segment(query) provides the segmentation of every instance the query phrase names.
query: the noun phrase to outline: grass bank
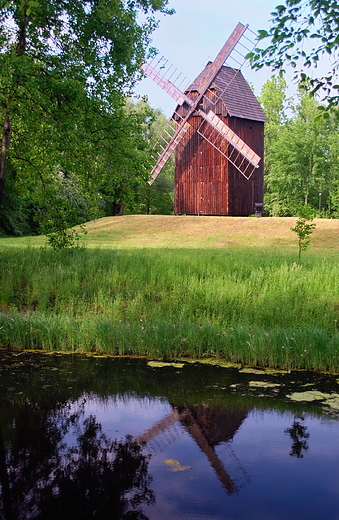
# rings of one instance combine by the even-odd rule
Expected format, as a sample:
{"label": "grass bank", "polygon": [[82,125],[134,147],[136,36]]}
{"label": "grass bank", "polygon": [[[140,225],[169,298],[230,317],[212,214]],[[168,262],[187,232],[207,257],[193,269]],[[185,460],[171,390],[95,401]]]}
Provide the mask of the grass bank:
{"label": "grass bank", "polygon": [[[289,230],[290,223],[281,218],[277,223],[283,231],[270,237],[262,233],[262,240],[271,241],[271,245],[258,245],[259,236],[251,229],[262,219],[249,219],[247,234],[243,218],[242,232],[232,245],[218,245],[225,231],[219,227],[219,237],[214,239],[210,229],[204,234],[202,218],[182,217],[187,230],[177,229],[177,242],[185,233],[195,235],[201,246],[194,248],[192,244],[174,248],[176,237],[174,225],[168,230],[168,222],[175,223],[176,217],[162,219],[164,229],[157,228],[135,231],[135,227],[145,224],[143,218],[125,218],[119,226],[129,225],[130,240],[133,234],[132,247],[126,237],[128,230],[102,229],[103,235],[111,233],[110,248],[103,242],[97,249],[98,230],[90,232],[86,237],[89,247],[72,251],[57,252],[35,248],[33,238],[29,249],[10,239],[0,240],[1,269],[0,278],[0,345],[13,348],[59,350],[154,356],[163,358],[202,357],[215,357],[247,365],[277,368],[339,371],[339,268],[335,252],[338,246],[325,232],[314,239],[322,242],[323,246],[312,243],[313,247],[298,265],[296,239]],[[151,232],[158,237],[158,246],[146,247],[144,242]],[[90,225],[98,226],[104,222],[99,221]],[[195,225],[201,226],[198,234]],[[163,247],[166,242],[173,247]]]}

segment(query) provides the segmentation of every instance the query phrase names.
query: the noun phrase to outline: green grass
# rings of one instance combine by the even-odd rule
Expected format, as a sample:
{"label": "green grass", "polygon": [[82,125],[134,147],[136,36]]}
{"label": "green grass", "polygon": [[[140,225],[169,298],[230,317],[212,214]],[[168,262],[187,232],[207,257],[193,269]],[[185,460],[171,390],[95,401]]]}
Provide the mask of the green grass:
{"label": "green grass", "polygon": [[[186,216],[130,215],[121,217],[108,217],[90,222],[86,225],[88,234],[81,237],[80,244],[90,248],[119,249],[143,248],[152,249],[166,248],[199,249],[215,248],[220,249],[247,248],[283,252],[298,252],[297,234],[291,232],[290,228],[295,225],[296,218],[290,217],[283,218],[265,217],[261,218]],[[339,224],[337,220],[331,219],[315,219],[316,229],[312,235],[310,250],[327,256],[339,254]],[[38,237],[0,238],[0,247],[40,247],[46,245],[46,238]]]}
{"label": "green grass", "polygon": [[[97,235],[86,235],[89,247],[60,252],[34,247],[34,239],[30,239],[30,247],[25,247],[21,238],[17,248],[14,239],[0,240],[0,345],[4,347],[153,356],[170,359],[188,357],[193,358],[214,357],[248,365],[277,368],[339,371],[339,266],[327,236],[326,245],[314,247],[303,255],[301,265],[297,263],[298,254],[296,240],[292,232],[286,233],[286,221],[276,220],[282,231],[269,239],[276,242],[270,247],[258,246],[259,234],[251,235],[261,219],[249,219],[249,231],[243,218],[243,232],[235,245],[220,247],[220,236],[224,238],[226,219],[215,218],[219,228],[218,234],[212,232],[213,219],[178,217],[186,227],[169,227],[168,222],[175,222],[176,217],[160,220],[157,216],[153,222],[163,223],[149,230],[149,219],[127,217],[121,221],[121,233],[113,232],[115,247],[95,248]],[[193,248],[193,243],[178,247],[164,247],[164,243],[180,242],[184,235],[196,235],[199,248]],[[159,246],[142,247],[152,232]],[[131,248],[127,235],[140,243]],[[109,233],[109,228],[103,226],[102,233]],[[195,233],[197,224],[201,234]],[[202,232],[205,224],[209,232]]]}

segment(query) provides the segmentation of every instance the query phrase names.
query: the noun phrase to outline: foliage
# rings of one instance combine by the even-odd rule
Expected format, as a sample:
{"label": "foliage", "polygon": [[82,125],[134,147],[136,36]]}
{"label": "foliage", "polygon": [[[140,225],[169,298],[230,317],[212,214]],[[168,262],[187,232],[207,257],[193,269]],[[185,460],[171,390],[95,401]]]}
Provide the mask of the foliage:
{"label": "foliage", "polygon": [[37,233],[39,228],[37,223],[34,220],[34,215],[37,210],[30,196],[24,199],[22,198],[16,182],[16,173],[10,168],[8,168],[5,184],[5,192],[1,203],[0,204],[0,235],[14,235],[18,236],[29,235],[33,235]]}
{"label": "foliage", "polygon": [[[152,109],[146,99],[142,98],[135,103],[131,98],[126,105],[126,111],[129,116],[132,114],[139,118],[139,127],[140,131],[139,138],[142,142],[147,156],[144,163],[147,171],[143,178],[138,182],[137,178],[133,177],[128,192],[129,196],[120,197],[118,204],[111,203],[106,196],[106,201],[109,205],[105,210],[105,215],[128,214],[173,214],[173,195],[174,173],[174,156],[171,157],[154,183],[148,185],[149,174],[154,164],[154,158],[159,150],[159,145],[165,130],[171,123],[161,111],[160,109]],[[122,194],[128,185],[126,178],[119,193]],[[121,202],[124,197],[124,204],[121,212]]]}
{"label": "foliage", "polygon": [[301,256],[301,251],[306,251],[310,243],[310,236],[315,228],[316,224],[312,222],[314,215],[312,208],[307,205],[299,207],[299,216],[296,222],[296,225],[290,229],[298,235],[299,255],[299,261]]}
{"label": "foliage", "polygon": [[[336,54],[339,47],[339,16],[337,0],[286,0],[284,4],[278,5],[272,13],[271,25],[269,30],[259,30],[258,40],[270,38],[270,44],[265,48],[258,48],[248,55],[254,68],[258,69],[267,64],[275,70],[284,70],[285,65],[289,64],[296,70],[296,74],[304,88],[313,95],[321,92],[328,108],[337,106],[339,102],[339,86],[336,79],[337,75]],[[316,68],[325,56],[333,57],[333,67],[329,66],[329,71],[322,77],[312,79],[307,72],[311,67]]]}
{"label": "foliage", "polygon": [[[3,122],[3,149],[0,159],[0,198],[3,197],[9,162],[16,175],[17,190],[23,200],[31,197],[36,206],[44,208],[55,205],[55,190],[61,196],[60,179],[71,179],[75,191],[81,194],[87,208],[109,176],[115,186],[122,186],[127,178],[146,179],[145,148],[141,142],[138,119],[124,112],[125,96],[130,91],[140,74],[139,66],[145,56],[150,34],[157,24],[155,12],[171,13],[166,7],[168,0],[141,0],[125,2],[121,0],[90,0],[84,3],[79,0],[59,2],[52,0],[13,0],[9,2],[0,2],[0,116]],[[74,215],[67,215],[66,208],[73,205],[65,203],[63,209],[65,215],[56,227],[73,225]],[[141,12],[146,22],[141,22]],[[46,202],[50,193],[53,197]],[[64,199],[68,200],[64,189]]]}
{"label": "foliage", "polygon": [[[173,214],[174,169],[174,154],[172,154],[162,170],[161,173],[151,185],[147,184],[142,187],[140,201],[140,209],[142,213],[151,214]],[[150,147],[152,157],[157,157],[161,150],[161,145],[164,145],[164,136],[166,132],[172,134],[174,123],[170,118],[169,121],[160,110],[155,110],[152,122],[145,137]],[[154,159],[151,165],[154,166]]]}
{"label": "foliage", "polygon": [[[173,159],[168,162],[158,181],[150,186],[147,182],[153,163],[152,157],[155,152],[155,148],[168,122],[165,116],[159,109],[153,110],[145,99],[141,99],[136,102],[128,98],[125,109],[127,120],[132,129],[139,129],[133,133],[134,139],[128,146],[131,151],[136,146],[140,152],[140,174],[136,175],[137,162],[131,153],[131,167],[119,178],[111,174],[105,177],[100,190],[102,198],[104,215],[138,214],[142,213],[149,214],[171,214],[173,210],[173,178],[174,172]],[[109,171],[109,164],[106,169]]]}
{"label": "foliage", "polygon": [[309,204],[323,216],[337,216],[337,189],[338,155],[336,151],[337,133],[338,125],[335,118],[317,120],[316,115],[318,111],[319,103],[300,90],[295,100],[287,100],[285,94],[286,84],[282,78],[273,78],[264,85],[260,99],[266,113],[270,119],[265,128],[265,210],[269,215],[278,216],[287,216],[296,215],[300,204]]}
{"label": "foliage", "polygon": [[277,200],[279,207],[282,203],[282,198],[273,196],[271,201],[271,193],[269,189],[269,183],[271,170],[275,163],[274,157],[271,157],[273,147],[278,138],[279,132],[282,126],[288,120],[285,112],[287,100],[286,95],[286,82],[282,75],[280,75],[265,82],[262,88],[259,100],[269,121],[265,124],[264,143],[264,164],[265,202],[264,207],[266,213],[278,215],[282,208],[277,208],[275,203]]}

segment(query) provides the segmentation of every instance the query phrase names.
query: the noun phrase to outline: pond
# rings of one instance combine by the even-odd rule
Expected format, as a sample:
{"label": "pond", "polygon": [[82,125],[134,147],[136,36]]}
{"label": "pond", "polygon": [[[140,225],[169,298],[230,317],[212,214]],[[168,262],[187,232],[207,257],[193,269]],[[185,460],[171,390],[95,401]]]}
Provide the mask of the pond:
{"label": "pond", "polygon": [[195,363],[160,363],[139,359],[2,351],[0,355],[0,483],[1,487],[0,518],[4,520],[133,519],[156,520],[191,519],[246,520],[339,519],[339,376],[297,372],[275,373]]}

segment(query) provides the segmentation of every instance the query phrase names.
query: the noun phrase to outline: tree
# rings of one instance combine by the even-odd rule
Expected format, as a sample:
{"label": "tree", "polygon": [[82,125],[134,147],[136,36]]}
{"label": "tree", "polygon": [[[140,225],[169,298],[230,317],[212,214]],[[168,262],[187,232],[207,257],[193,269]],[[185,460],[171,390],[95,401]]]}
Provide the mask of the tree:
{"label": "tree", "polygon": [[[174,172],[174,156],[172,155],[164,167],[162,172],[152,184],[142,183],[137,187],[135,204],[131,207],[134,213],[159,214],[173,214],[173,208]],[[149,166],[149,172],[156,161],[154,158],[162,151],[160,145],[164,145],[163,139],[166,133],[173,133],[174,123],[171,119],[167,119],[160,109],[152,110],[146,100],[142,99],[134,107],[139,112],[145,111],[148,116],[145,120],[143,126],[143,136],[147,145],[150,159]]]}
{"label": "tree", "polygon": [[281,74],[266,81],[262,88],[259,100],[269,121],[265,124],[264,145],[264,151],[265,155],[264,168],[265,194],[265,210],[272,212],[271,198],[271,194],[268,189],[267,182],[270,178],[270,174],[272,167],[272,163],[271,152],[275,142],[277,141],[279,133],[282,127],[287,121],[285,110],[287,102],[286,91],[287,85],[285,79]]}
{"label": "tree", "polygon": [[307,205],[299,207],[299,215],[295,227],[291,228],[291,231],[295,232],[298,236],[299,256],[299,261],[301,256],[301,251],[305,251],[308,247],[310,243],[310,236],[315,228],[316,224],[312,222],[314,214],[312,208]]}
{"label": "tree", "polygon": [[286,95],[287,84],[285,79],[282,74],[273,77],[265,82],[262,88],[259,100],[263,108],[268,119],[268,123],[265,124],[266,136],[270,141],[275,139],[279,127],[286,122],[287,118],[286,113],[286,107],[289,102]]}
{"label": "tree", "polygon": [[[78,185],[91,196],[95,192],[95,182],[108,163],[107,155],[114,149],[114,162],[122,168],[132,160],[130,150],[124,146],[131,143],[130,134],[125,138],[127,129],[125,116],[122,110],[126,93],[130,92],[139,74],[139,66],[145,57],[151,31],[156,27],[155,12],[172,13],[167,7],[167,0],[89,0],[85,2],[78,0],[0,0],[0,112],[2,120],[2,147],[0,157],[0,204],[3,198],[6,182],[6,173],[9,160],[23,194],[35,186],[34,194],[44,208],[55,208],[48,221],[54,221],[62,212],[56,212],[63,176],[75,175]],[[146,22],[139,22],[139,13],[144,13]],[[120,175],[118,169],[113,174]]]}
{"label": "tree", "polygon": [[[11,430],[11,438],[5,443],[0,432],[0,483],[2,492],[0,496],[0,514],[2,519],[7,520],[33,518],[37,520],[49,519],[54,520],[64,519],[69,520],[76,518],[80,520],[117,518],[122,520],[126,519],[149,520],[142,510],[142,505],[155,503],[155,495],[150,486],[152,478],[148,471],[150,456],[143,454],[142,447],[129,436],[124,439],[116,439],[107,437],[102,430],[102,426],[92,414],[85,418],[82,405],[74,414],[67,403],[56,403],[55,409],[49,410],[39,403],[31,402],[19,407],[15,425]],[[72,439],[72,433],[77,436],[69,446],[67,440]]]}
{"label": "tree", "polygon": [[[321,119],[315,122],[315,116],[318,109],[318,103],[307,95],[301,92],[299,96],[299,101],[296,106],[291,107],[294,113],[292,118],[288,120],[282,125],[274,127],[275,131],[274,138],[266,141],[268,165],[265,177],[265,206],[270,215],[281,216],[296,215],[300,204],[311,205],[314,210],[318,210],[319,193],[322,193],[322,200],[324,205],[328,203],[330,190],[330,144],[331,126],[328,121]],[[271,122],[267,128],[270,130]]]}
{"label": "tree", "polygon": [[[335,55],[339,47],[339,13],[337,0],[286,0],[284,5],[278,5],[272,13],[271,25],[269,30],[260,30],[258,35],[259,41],[270,37],[270,44],[264,48],[257,48],[248,55],[254,68],[258,69],[267,64],[275,70],[284,70],[285,65],[289,64],[294,68],[302,86],[313,95],[322,92],[323,98],[327,105],[326,109],[339,105],[339,85],[336,79],[338,72]],[[324,56],[333,57],[333,66],[329,65],[329,70],[326,75],[311,79],[307,71],[312,67],[316,67]]]}
{"label": "tree", "polygon": [[303,453],[309,450],[308,442],[304,439],[308,439],[310,435],[307,431],[307,427],[303,424],[304,418],[303,416],[298,416],[294,418],[291,428],[286,428],[284,432],[289,435],[292,441],[291,451],[289,453],[291,457],[303,458]]}
{"label": "tree", "polygon": [[330,155],[329,159],[330,165],[329,190],[328,211],[331,216],[331,213],[334,217],[338,218],[339,214],[339,137],[338,126],[336,125],[331,133],[329,142],[330,148]]}

